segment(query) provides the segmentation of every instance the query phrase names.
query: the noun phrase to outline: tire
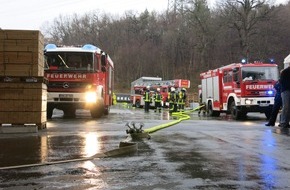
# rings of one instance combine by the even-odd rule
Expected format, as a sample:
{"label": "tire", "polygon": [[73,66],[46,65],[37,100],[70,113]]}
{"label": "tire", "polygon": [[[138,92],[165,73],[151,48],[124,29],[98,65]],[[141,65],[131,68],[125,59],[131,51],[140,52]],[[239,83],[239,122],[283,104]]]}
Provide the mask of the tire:
{"label": "tire", "polygon": [[51,105],[47,104],[47,119],[51,119],[52,117],[54,108],[53,105]]}
{"label": "tire", "polygon": [[110,111],[110,106],[106,106],[104,112],[105,115],[108,115]]}
{"label": "tire", "polygon": [[238,109],[236,106],[234,101],[232,101],[230,107],[230,111],[231,115],[234,120],[239,120],[245,117],[246,117],[246,113],[242,112],[239,110]]}
{"label": "tire", "polygon": [[208,115],[212,117],[219,117],[220,116],[220,112],[218,111],[214,111],[213,108],[211,100],[208,104]]}
{"label": "tire", "polygon": [[76,109],[74,108],[65,108],[67,109],[63,109],[64,114],[64,118],[75,118],[76,116]]}
{"label": "tire", "polygon": [[135,105],[136,108],[141,108],[140,101],[138,100],[136,100]]}
{"label": "tire", "polygon": [[102,100],[98,100],[100,101],[97,101],[96,105],[90,109],[91,117],[94,118],[98,118],[102,117],[105,113],[104,101]]}
{"label": "tire", "polygon": [[99,118],[103,116],[104,112],[104,111],[97,109],[91,109],[90,111],[92,119],[93,118]]}

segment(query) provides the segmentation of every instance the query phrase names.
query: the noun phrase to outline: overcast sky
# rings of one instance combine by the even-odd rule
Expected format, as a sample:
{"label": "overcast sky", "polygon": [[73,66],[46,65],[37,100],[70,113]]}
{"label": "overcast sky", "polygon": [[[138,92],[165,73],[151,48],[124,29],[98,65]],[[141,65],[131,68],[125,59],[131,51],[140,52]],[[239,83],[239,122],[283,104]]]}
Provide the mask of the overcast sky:
{"label": "overcast sky", "polygon": [[[0,0],[0,28],[5,29],[18,29],[39,30],[44,23],[54,21],[52,20],[60,15],[70,15],[75,13],[80,14],[87,12],[96,10],[114,15],[118,15],[122,16],[125,11],[132,10],[139,12],[143,12],[146,8],[150,11],[154,10],[158,12],[164,12],[167,8],[168,0]],[[289,0],[276,0],[276,2],[285,2]],[[215,0],[207,0],[212,5]]]}

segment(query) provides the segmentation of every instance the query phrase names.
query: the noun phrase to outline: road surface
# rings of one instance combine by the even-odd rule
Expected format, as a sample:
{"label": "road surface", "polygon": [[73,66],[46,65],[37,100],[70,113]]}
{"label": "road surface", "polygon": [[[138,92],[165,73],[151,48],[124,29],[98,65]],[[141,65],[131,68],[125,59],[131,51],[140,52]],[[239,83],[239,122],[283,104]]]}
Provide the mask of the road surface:
{"label": "road surface", "polygon": [[[171,122],[175,119],[165,109],[161,114],[151,111],[146,115],[142,109],[135,109],[119,106],[111,108],[111,113],[107,116],[97,120],[90,118],[90,114],[85,111],[79,111],[76,119],[63,119],[61,111],[55,110],[52,120],[48,121],[47,128],[36,133],[24,134],[0,134],[0,189],[23,190],[28,189],[94,189],[98,190],[143,189],[154,190],[208,189],[290,189],[290,152],[289,148],[290,140],[288,134],[281,134],[280,128],[265,127],[265,114],[257,114],[249,115],[246,121],[235,121],[226,115],[216,118],[211,118],[203,116],[199,117],[195,112],[190,115],[190,119],[151,134],[151,139],[144,139],[137,141],[138,150],[132,153],[111,157],[89,159],[85,161],[66,162],[66,160],[85,158],[117,148],[120,142],[125,140],[128,136],[125,131],[127,122],[145,123],[144,129]],[[14,169],[2,169],[8,166],[19,166],[27,164],[37,164],[64,161],[63,163]]]}

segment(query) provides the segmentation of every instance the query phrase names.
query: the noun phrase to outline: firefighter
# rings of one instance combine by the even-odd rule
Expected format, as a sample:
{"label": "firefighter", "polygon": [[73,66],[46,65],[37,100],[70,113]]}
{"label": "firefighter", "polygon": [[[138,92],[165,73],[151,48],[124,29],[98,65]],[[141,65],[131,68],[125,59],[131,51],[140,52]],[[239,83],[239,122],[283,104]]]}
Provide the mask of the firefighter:
{"label": "firefighter", "polygon": [[178,96],[178,111],[184,111],[185,104],[186,100],[186,90],[187,89],[183,88],[179,91]]}
{"label": "firefighter", "polygon": [[151,101],[150,86],[146,86],[148,87],[144,88],[144,93],[143,97],[145,104],[144,109],[145,107],[145,112],[149,112],[149,109]]}
{"label": "firefighter", "polygon": [[116,105],[117,103],[117,98],[115,93],[113,93],[113,99],[112,97],[113,103],[111,104]]}
{"label": "firefighter", "polygon": [[275,126],[275,124],[277,117],[278,114],[280,109],[281,109],[282,105],[281,90],[281,86],[279,80],[275,83],[274,87],[276,91],[275,97],[274,100],[274,104],[272,108],[271,115],[269,119],[268,123],[265,124],[265,126]]}
{"label": "firefighter", "polygon": [[177,95],[175,91],[175,88],[173,87],[171,87],[171,90],[169,94],[168,93],[169,107],[169,113],[176,112],[177,112]]}
{"label": "firefighter", "polygon": [[289,66],[281,71],[280,76],[279,83],[280,81],[281,89],[282,105],[282,109],[280,123],[280,127],[284,130],[288,128],[289,128],[289,124],[290,116],[289,117],[290,111],[290,82],[289,84],[290,76],[290,64]]}
{"label": "firefighter", "polygon": [[169,108],[169,111],[171,109],[172,105],[172,103],[170,99],[171,97],[170,98],[171,92],[171,87],[168,92],[168,93],[167,97],[166,102],[168,102],[169,106],[168,104]]}
{"label": "firefighter", "polygon": [[161,106],[162,96],[160,92],[160,88],[157,88],[156,93],[155,93],[153,98],[155,103],[155,108],[154,112],[157,112],[157,108],[160,114],[161,112]]}
{"label": "firefighter", "polygon": [[200,116],[200,114],[202,111],[204,116],[205,114],[205,105],[202,101],[202,93],[200,93],[199,98],[199,106],[204,106],[200,108],[198,112],[198,116]]}

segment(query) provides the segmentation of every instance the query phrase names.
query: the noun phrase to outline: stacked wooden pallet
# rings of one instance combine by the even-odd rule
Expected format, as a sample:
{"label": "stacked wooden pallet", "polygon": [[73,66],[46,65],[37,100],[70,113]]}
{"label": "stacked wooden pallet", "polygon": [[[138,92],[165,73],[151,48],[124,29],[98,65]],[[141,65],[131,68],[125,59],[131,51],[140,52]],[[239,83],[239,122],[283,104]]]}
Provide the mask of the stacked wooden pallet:
{"label": "stacked wooden pallet", "polygon": [[0,75],[5,76],[44,76],[44,58],[43,54],[44,42],[42,34],[38,31],[1,30],[0,31]]}
{"label": "stacked wooden pallet", "polygon": [[7,124],[17,125],[34,124],[38,126],[38,130],[46,127],[46,114],[47,92],[44,75],[44,55],[43,57],[44,40],[40,31],[20,30],[0,30],[0,125]]}

